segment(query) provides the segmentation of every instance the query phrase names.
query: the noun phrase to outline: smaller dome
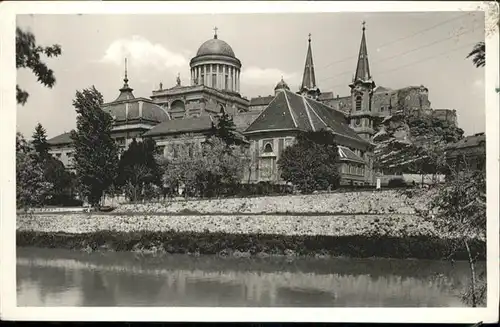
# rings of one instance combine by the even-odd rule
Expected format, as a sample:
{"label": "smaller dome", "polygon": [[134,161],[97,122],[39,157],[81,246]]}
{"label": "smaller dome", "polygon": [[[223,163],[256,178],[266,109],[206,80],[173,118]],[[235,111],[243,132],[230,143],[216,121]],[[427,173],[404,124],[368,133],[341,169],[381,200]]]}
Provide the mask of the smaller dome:
{"label": "smaller dome", "polygon": [[274,90],[284,89],[289,90],[290,90],[289,86],[287,84],[283,79],[283,76],[276,86]]}

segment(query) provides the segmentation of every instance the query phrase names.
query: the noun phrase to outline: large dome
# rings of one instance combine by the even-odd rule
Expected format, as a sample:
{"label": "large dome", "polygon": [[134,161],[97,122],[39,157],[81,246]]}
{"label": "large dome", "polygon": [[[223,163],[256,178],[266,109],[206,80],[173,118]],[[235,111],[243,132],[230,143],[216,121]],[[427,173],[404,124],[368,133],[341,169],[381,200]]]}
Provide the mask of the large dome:
{"label": "large dome", "polygon": [[210,55],[222,55],[231,57],[236,59],[234,52],[229,44],[228,45],[225,41],[218,39],[216,35],[213,39],[208,40],[201,45],[197,52],[197,56]]}

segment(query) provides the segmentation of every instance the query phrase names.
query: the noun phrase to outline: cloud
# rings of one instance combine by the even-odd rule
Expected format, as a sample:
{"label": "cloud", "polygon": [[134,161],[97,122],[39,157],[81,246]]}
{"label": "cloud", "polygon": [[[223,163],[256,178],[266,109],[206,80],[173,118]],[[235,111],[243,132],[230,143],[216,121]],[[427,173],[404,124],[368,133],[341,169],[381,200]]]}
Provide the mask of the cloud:
{"label": "cloud", "polygon": [[250,67],[243,70],[241,74],[241,82],[248,85],[269,86],[273,87],[281,80],[282,76],[286,83],[291,87],[296,84],[300,83],[300,75],[296,73],[288,73],[276,68],[268,68]]}
{"label": "cloud", "polygon": [[114,41],[110,44],[100,62],[107,63],[111,63],[117,65],[123,65],[124,58],[127,58],[130,66],[139,68],[150,67],[154,67],[160,70],[182,68],[186,69],[188,65],[188,60],[184,51],[184,54],[173,52],[169,50],[159,43],[154,44],[144,37],[135,35],[127,39],[119,39]]}

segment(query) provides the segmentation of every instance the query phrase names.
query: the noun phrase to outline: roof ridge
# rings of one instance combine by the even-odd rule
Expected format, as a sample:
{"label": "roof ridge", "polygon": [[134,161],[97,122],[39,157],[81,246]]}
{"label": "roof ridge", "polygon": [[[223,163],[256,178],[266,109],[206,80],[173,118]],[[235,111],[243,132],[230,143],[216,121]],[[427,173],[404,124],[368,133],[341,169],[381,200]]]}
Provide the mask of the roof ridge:
{"label": "roof ridge", "polygon": [[309,122],[314,133],[316,130],[316,129],[312,121],[311,115],[310,114],[309,109],[313,109],[312,108],[308,107],[307,100],[306,102],[305,97],[302,97],[302,101],[304,105],[307,116],[308,116]]}
{"label": "roof ridge", "polygon": [[295,128],[298,128],[298,126],[295,118],[292,112],[290,104],[286,94],[287,90],[283,90],[283,91],[287,105],[287,107],[289,111],[293,121]]}
{"label": "roof ridge", "polygon": [[319,115],[314,109],[314,108],[311,107],[309,103],[307,103],[310,107],[314,113],[318,118],[325,126],[325,127],[329,127],[329,126]]}
{"label": "roof ridge", "polygon": [[[328,108],[329,109],[333,110],[342,114],[345,116],[347,115],[342,111],[326,105],[323,103],[312,98],[307,98],[308,102],[310,100],[315,102],[323,106]],[[350,97],[350,95],[346,96],[344,97]]]}

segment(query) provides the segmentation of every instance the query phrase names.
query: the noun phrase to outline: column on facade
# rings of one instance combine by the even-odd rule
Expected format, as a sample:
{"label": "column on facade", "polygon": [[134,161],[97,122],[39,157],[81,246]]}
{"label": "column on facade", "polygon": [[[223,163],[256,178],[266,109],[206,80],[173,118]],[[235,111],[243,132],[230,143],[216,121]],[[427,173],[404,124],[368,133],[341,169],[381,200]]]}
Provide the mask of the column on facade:
{"label": "column on facade", "polygon": [[223,72],[224,66],[222,64],[218,64],[218,73],[217,71],[218,79],[218,87],[219,89],[223,89],[223,81],[222,83],[223,77]]}
{"label": "column on facade", "polygon": [[211,76],[209,76],[211,73],[211,66],[207,64],[203,65],[205,66],[205,85],[210,86],[211,86],[211,82],[209,77]]}
{"label": "column on facade", "polygon": [[239,94],[240,90],[240,72],[238,69],[237,73],[237,77],[236,90]]}
{"label": "column on facade", "polygon": [[229,85],[230,91],[234,91],[233,84],[233,80],[234,80],[233,76],[234,68],[230,66],[229,69]]}
{"label": "column on facade", "polygon": [[233,71],[232,73],[233,77],[232,80],[233,80],[232,84],[232,88],[235,93],[236,91],[236,68],[233,67]]}
{"label": "column on facade", "polygon": [[236,88],[234,83],[236,83],[234,76],[236,71],[237,70],[233,67],[231,67],[231,91],[235,92]]}

